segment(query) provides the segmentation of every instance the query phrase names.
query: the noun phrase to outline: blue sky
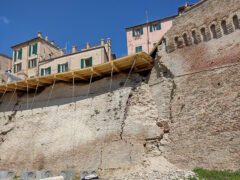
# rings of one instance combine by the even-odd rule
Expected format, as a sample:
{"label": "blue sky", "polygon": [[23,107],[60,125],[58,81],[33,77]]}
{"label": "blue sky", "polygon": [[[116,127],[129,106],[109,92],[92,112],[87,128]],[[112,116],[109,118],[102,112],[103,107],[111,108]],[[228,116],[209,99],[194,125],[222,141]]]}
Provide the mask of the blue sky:
{"label": "blue sky", "polygon": [[[148,10],[149,20],[154,20],[177,14],[177,8],[185,4],[186,0],[20,0],[0,0],[0,52],[11,56],[12,54],[11,46],[28,40],[37,36],[37,32],[42,32],[43,37],[48,36],[50,40],[54,40],[56,45],[65,48],[67,43],[68,50],[70,50],[73,44],[79,47],[84,47],[86,42],[90,42],[92,44],[100,43],[101,38],[112,38],[112,50],[119,58],[127,54],[127,48],[125,28],[131,26],[147,22],[146,21],[146,10]],[[190,0],[187,2],[192,3],[200,1],[198,0]]]}

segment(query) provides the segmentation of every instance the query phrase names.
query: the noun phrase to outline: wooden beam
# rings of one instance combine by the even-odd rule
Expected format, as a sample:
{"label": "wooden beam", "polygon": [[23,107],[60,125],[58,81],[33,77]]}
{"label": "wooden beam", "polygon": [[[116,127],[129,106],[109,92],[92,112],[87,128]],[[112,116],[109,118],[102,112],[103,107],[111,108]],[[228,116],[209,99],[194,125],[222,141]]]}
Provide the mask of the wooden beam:
{"label": "wooden beam", "polygon": [[28,85],[30,84],[26,85],[28,84],[24,85],[19,83],[16,83],[17,88],[18,87],[22,87],[28,89],[26,88],[33,89],[37,86]]}
{"label": "wooden beam", "polygon": [[52,80],[48,80],[41,78],[37,78],[37,80],[36,78],[37,82],[48,84],[48,85],[53,83],[53,81]]}
{"label": "wooden beam", "polygon": [[115,68],[114,69],[114,71],[119,72],[121,72],[119,68],[114,64],[114,61],[111,61],[111,67]]}
{"label": "wooden beam", "polygon": [[73,72],[72,75],[77,78],[88,81],[88,79],[82,75],[79,74],[75,72]]}
{"label": "wooden beam", "polygon": [[62,77],[64,76],[60,77],[56,75],[54,75],[54,79],[63,81],[68,82],[70,82],[70,79],[68,78]]}
{"label": "wooden beam", "polygon": [[141,58],[139,59],[145,62],[149,65],[152,65],[152,63],[147,60],[143,58]]}
{"label": "wooden beam", "polygon": [[95,71],[93,67],[92,66],[91,70],[93,73],[99,75],[97,76],[102,76],[104,75],[100,72],[96,70]]}

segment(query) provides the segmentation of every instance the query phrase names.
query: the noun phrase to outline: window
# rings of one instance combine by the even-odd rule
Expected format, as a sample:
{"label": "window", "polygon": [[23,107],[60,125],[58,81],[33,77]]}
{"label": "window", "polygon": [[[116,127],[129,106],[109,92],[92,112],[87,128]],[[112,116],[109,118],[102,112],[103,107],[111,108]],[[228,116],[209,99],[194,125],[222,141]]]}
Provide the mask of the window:
{"label": "window", "polygon": [[33,68],[37,66],[37,59],[35,58],[36,59],[29,60],[28,63],[28,68]]}
{"label": "window", "polygon": [[217,37],[216,27],[213,23],[213,26],[212,24],[210,28],[211,30],[212,36],[215,40]]}
{"label": "window", "polygon": [[88,57],[90,58],[81,59],[81,68],[92,67],[92,57]]}
{"label": "window", "polygon": [[68,63],[64,63],[66,64],[58,64],[58,73],[63,72],[64,72],[68,71]]}
{"label": "window", "polygon": [[161,22],[157,23],[155,23],[150,25],[150,32],[157,31],[157,30],[161,30]]}
{"label": "window", "polygon": [[205,28],[202,28],[201,31],[201,33],[203,41],[207,41],[206,31]]}
{"label": "window", "polygon": [[142,46],[139,46],[135,48],[136,53],[141,52],[142,52]]}
{"label": "window", "polygon": [[221,23],[221,26],[224,34],[227,35],[228,33],[226,22],[224,19]]}
{"label": "window", "polygon": [[139,27],[139,28],[132,29],[132,33],[133,37],[139,36],[143,34],[143,27]]}
{"label": "window", "polygon": [[233,22],[235,29],[240,29],[240,27],[239,20],[237,15],[236,14],[233,18]]}
{"label": "window", "polygon": [[185,46],[189,46],[187,34],[185,33],[183,34],[183,38],[185,45]]}
{"label": "window", "polygon": [[29,46],[29,57],[32,55],[36,55],[37,53],[37,43],[34,44],[30,45]]}
{"label": "window", "polygon": [[14,64],[14,73],[16,73],[22,70],[22,63],[17,63],[19,64]]}
{"label": "window", "polygon": [[22,48],[18,50],[15,50],[14,53],[14,61],[19,60],[23,59],[22,58]]}
{"label": "window", "polygon": [[177,48],[178,48],[182,45],[181,44],[178,37],[175,37],[175,43]]}
{"label": "window", "polygon": [[41,71],[41,76],[47,75],[51,74],[51,67],[47,67],[49,68],[42,68]]}
{"label": "window", "polygon": [[198,39],[197,38],[196,31],[192,31],[192,36],[194,44],[198,44]]}

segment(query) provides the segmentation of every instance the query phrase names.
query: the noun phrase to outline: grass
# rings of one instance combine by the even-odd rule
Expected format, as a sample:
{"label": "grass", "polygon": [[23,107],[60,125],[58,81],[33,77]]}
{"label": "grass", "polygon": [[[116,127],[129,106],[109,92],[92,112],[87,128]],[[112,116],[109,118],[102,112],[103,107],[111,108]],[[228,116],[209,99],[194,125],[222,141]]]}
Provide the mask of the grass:
{"label": "grass", "polygon": [[[196,174],[199,180],[240,180],[240,171],[237,171],[233,172],[225,170],[224,171],[210,170],[206,170],[201,168],[197,168],[193,170]],[[197,180],[197,178],[191,178],[188,180]]]}

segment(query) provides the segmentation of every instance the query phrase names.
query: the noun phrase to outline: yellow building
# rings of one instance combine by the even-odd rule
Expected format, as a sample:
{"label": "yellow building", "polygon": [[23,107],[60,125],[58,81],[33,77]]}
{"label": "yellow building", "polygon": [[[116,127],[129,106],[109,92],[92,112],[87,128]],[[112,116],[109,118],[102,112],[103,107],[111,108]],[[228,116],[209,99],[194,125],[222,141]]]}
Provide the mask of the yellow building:
{"label": "yellow building", "polygon": [[44,40],[40,32],[39,32],[37,37],[25,42],[16,45],[12,47],[13,51],[12,66],[12,74],[22,79],[31,78],[35,77],[39,75],[39,62],[48,59],[55,57],[61,56],[63,53],[62,49],[54,45],[54,41],[49,42],[47,35]]}
{"label": "yellow building", "polygon": [[113,59],[115,59],[115,56],[111,54],[111,40],[107,38],[107,42],[106,45],[104,39],[102,39],[99,45],[90,47],[90,43],[86,43],[86,48],[82,49],[79,51],[77,51],[77,47],[75,46],[72,47],[72,53],[68,54],[65,54],[61,56],[48,59],[39,62],[39,73],[41,76],[58,73],[83,68],[90,67],[95,65],[104,63]]}

